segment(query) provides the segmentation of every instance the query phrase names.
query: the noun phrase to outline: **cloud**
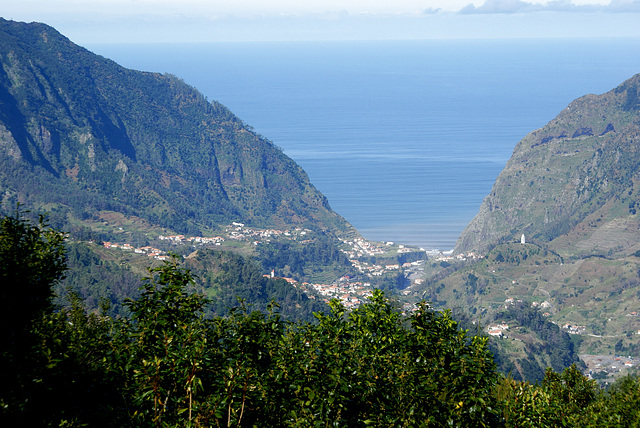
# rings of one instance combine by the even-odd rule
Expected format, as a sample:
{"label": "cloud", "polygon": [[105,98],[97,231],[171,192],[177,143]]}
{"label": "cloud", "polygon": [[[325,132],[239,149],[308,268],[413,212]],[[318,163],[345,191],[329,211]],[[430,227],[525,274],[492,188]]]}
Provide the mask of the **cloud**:
{"label": "cloud", "polygon": [[606,10],[611,12],[624,13],[640,13],[640,0],[612,0],[608,6],[606,6]]}
{"label": "cloud", "polygon": [[542,5],[538,5],[519,0],[486,0],[485,3],[477,7],[472,4],[467,5],[458,12],[462,14],[494,14],[517,13],[531,12],[541,10]]}
{"label": "cloud", "polygon": [[440,8],[428,8],[426,9],[425,9],[421,12],[425,15],[434,15],[439,13],[443,10]]}
{"label": "cloud", "polygon": [[555,0],[549,1],[543,4],[530,2],[521,0],[486,0],[483,4],[476,7],[471,3],[459,10],[458,14],[506,14],[525,13],[549,11],[552,12],[598,12],[629,13],[640,12],[640,0],[613,0],[607,5],[594,4],[580,5],[576,5],[570,0]]}

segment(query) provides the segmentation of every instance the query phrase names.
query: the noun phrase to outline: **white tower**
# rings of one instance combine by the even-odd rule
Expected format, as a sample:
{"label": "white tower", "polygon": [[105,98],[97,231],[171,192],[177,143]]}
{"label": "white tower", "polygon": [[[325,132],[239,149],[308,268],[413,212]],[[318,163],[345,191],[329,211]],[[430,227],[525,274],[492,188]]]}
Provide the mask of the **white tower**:
{"label": "white tower", "polygon": [[523,233],[521,236],[521,244],[525,244],[526,243],[525,236]]}

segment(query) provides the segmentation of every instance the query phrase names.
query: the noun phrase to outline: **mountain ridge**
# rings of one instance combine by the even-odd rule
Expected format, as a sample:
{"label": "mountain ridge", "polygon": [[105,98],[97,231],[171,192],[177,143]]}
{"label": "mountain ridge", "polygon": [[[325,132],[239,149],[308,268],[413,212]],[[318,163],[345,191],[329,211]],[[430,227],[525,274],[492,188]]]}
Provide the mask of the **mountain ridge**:
{"label": "mountain ridge", "polygon": [[79,218],[97,218],[100,210],[111,210],[137,216],[159,225],[181,232],[215,228],[221,222],[238,221],[257,226],[285,227],[304,226],[334,234],[357,233],[348,222],[331,210],[328,201],[310,182],[305,172],[272,143],[258,134],[221,104],[208,101],[201,93],[174,76],[130,70],[74,44],[51,27],[37,23],[27,24],[2,20],[0,25],[0,158],[4,173],[0,178],[3,206],[7,209],[19,202],[35,207],[51,203],[64,206],[70,215]]}
{"label": "mountain ridge", "polygon": [[539,377],[543,367],[569,361],[551,352],[544,356],[538,343],[550,350],[548,340],[528,326],[512,321],[506,322],[505,311],[529,311],[555,331],[553,337],[563,337],[573,354],[588,355],[589,370],[598,370],[599,379],[608,381],[621,374],[618,366],[597,367],[595,361],[613,360],[623,349],[638,358],[637,336],[640,326],[637,316],[640,305],[640,127],[640,73],[604,94],[583,96],[572,102],[546,125],[530,133],[517,143],[509,160],[481,205],[478,213],[461,234],[454,251],[460,259],[443,274],[438,273],[436,258],[433,270],[415,290],[416,294],[429,299],[439,305],[457,306],[480,326],[481,322],[508,326],[504,339],[492,339],[495,346],[508,356],[502,360],[502,369],[517,371],[522,378]]}
{"label": "mountain ridge", "polygon": [[[638,162],[635,155],[639,149],[640,119],[638,112],[638,89],[640,85],[640,75],[636,75],[603,95],[586,95],[575,100],[548,124],[524,137],[516,146],[510,159],[496,180],[490,193],[484,200],[476,216],[463,231],[456,245],[455,252],[475,251],[486,252],[497,244],[520,238],[521,233],[544,244],[569,233],[592,213],[610,204],[620,204],[620,199],[637,199],[637,186],[629,185],[638,182]],[[626,217],[632,211],[613,215],[612,219]],[[615,196],[627,193],[627,197]]]}

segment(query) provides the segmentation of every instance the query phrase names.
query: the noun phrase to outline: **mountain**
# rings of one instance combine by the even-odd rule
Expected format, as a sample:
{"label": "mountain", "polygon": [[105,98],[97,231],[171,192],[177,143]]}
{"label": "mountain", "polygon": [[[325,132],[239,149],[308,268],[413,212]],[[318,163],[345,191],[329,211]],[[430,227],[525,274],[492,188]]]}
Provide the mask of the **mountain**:
{"label": "mountain", "polygon": [[636,334],[640,332],[640,158],[640,73],[605,94],[584,96],[574,101],[547,125],[529,134],[517,144],[510,159],[474,218],[459,238],[455,251],[463,260],[469,252],[475,252],[479,258],[456,262],[445,271],[432,273],[414,292],[439,306],[459,308],[480,325],[510,326],[504,332],[504,339],[492,341],[501,357],[501,368],[522,378],[533,380],[541,378],[543,368],[547,365],[557,369],[576,360],[576,354],[595,355],[591,360],[601,379],[617,375],[620,369],[595,363],[617,355],[640,357]]}
{"label": "mountain", "polygon": [[235,221],[258,227],[304,227],[332,234],[353,233],[354,229],[330,208],[327,200],[310,182],[305,172],[276,146],[255,132],[221,104],[209,101],[199,92],[174,76],[130,70],[74,44],[51,27],[38,23],[27,24],[0,19],[0,192],[3,210],[12,210],[17,201],[32,209],[53,211],[66,221],[100,220],[103,213],[114,212],[178,232],[196,234]]}
{"label": "mountain", "polygon": [[640,75],[636,75],[611,91],[601,95],[587,95],[576,100],[545,126],[529,134],[517,144],[511,157],[497,179],[490,193],[483,202],[477,215],[462,233],[456,245],[456,252],[476,251],[484,254],[497,244],[517,240],[524,234],[527,241],[531,240],[561,252],[584,255],[630,254],[640,249],[639,219],[636,214],[640,188],[640,100],[639,95]]}

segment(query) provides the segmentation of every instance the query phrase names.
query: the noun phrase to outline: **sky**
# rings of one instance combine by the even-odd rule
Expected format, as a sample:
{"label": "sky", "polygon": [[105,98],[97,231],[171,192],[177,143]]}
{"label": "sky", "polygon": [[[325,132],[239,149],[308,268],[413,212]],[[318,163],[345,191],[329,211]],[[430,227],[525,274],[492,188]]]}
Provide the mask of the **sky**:
{"label": "sky", "polygon": [[396,0],[23,0],[0,0],[0,16],[6,19],[29,22],[36,21],[51,25],[75,42],[81,44],[136,42],[187,42],[361,40],[504,38],[604,37],[640,37],[640,0]]}

